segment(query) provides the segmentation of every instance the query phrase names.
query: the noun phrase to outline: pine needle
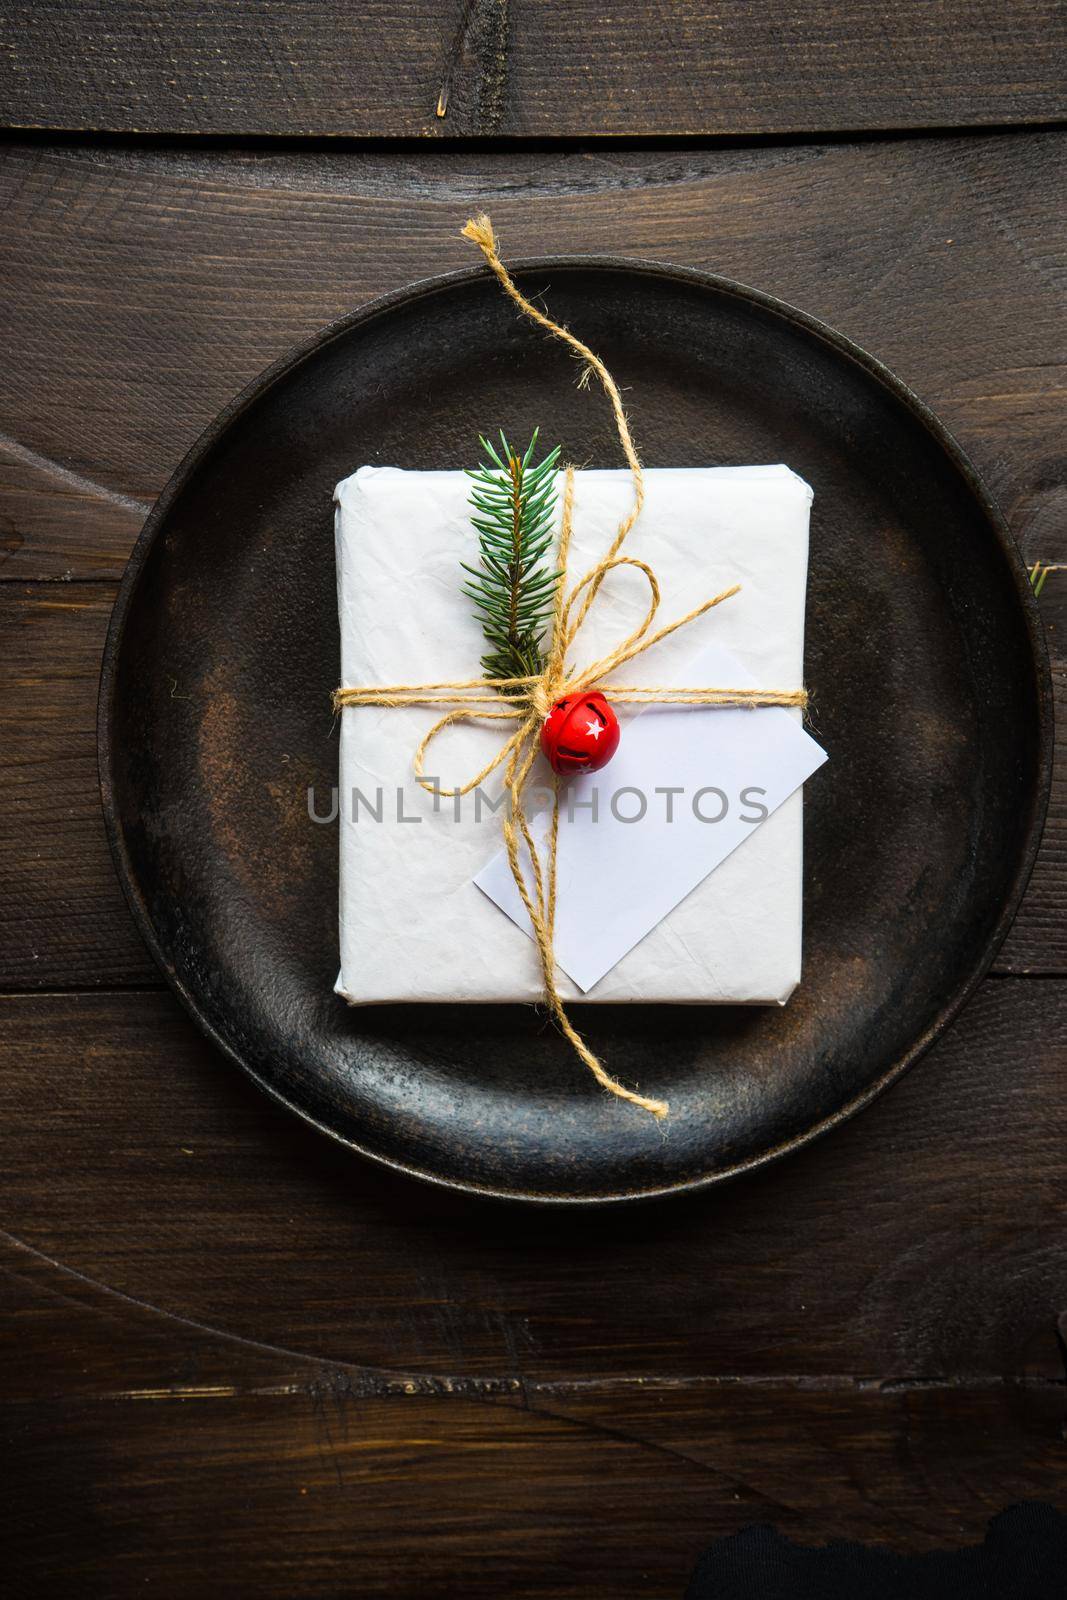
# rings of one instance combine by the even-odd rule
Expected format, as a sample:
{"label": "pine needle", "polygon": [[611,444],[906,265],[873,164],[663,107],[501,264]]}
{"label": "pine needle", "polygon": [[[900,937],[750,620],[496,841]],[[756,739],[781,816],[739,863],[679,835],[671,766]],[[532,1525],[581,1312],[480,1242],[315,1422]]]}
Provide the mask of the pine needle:
{"label": "pine needle", "polygon": [[1049,573],[1053,568],[1047,564],[1043,565],[1039,560],[1030,571],[1029,575],[1035,599],[1040,597]]}

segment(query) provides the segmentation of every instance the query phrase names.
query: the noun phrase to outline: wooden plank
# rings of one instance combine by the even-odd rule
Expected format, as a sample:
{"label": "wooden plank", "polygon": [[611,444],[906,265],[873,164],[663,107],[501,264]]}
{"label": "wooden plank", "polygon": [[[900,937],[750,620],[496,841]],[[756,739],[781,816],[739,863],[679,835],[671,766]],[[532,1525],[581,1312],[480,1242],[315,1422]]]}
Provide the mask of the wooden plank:
{"label": "wooden plank", "polygon": [[533,1399],[526,1411],[454,1397],[370,1399],[330,1391],[55,1404],[0,1409],[12,1450],[5,1565],[27,1593],[105,1592],[115,1600],[150,1592],[164,1600],[333,1599],[337,1596],[560,1600],[619,1594],[662,1600],[681,1595],[697,1556],[713,1539],[768,1520],[803,1544],[851,1536],[912,1552],[976,1542],[1006,1502],[1035,1499],[1062,1503],[1062,1395],[957,1389],[855,1396],[818,1392],[666,1390],[651,1387],[637,1421],[624,1401],[605,1393],[564,1414]]}
{"label": "wooden plank", "polygon": [[[7,1381],[37,1400],[179,1384],[284,1385],[301,1363],[344,1369],[357,1395],[448,1389],[529,1400],[529,1385],[753,1380],[799,1392],[813,1379],[856,1390],[869,1383],[1019,1382],[1063,1377],[1055,1329],[1065,1287],[1067,980],[990,979],[938,1049],[875,1106],[810,1149],[727,1190],[670,1206],[567,1214],[483,1205],[403,1180],[349,1156],[262,1096],[203,1042],[168,994],[150,992],[0,998],[0,1122],[7,1140],[0,1176],[0,1211],[11,1234],[64,1266],[41,1278],[72,1304],[106,1285],[116,1332],[89,1342],[31,1331]],[[148,1315],[147,1306],[181,1321],[166,1337],[173,1354],[126,1378],[101,1349]],[[245,1368],[202,1353],[204,1331],[255,1345],[259,1354]],[[65,1379],[63,1361],[83,1358],[93,1383]]]}
{"label": "wooden plank", "polygon": [[[0,887],[0,990],[158,983],[158,974],[135,930],[113,870],[102,821],[97,778],[95,722],[99,664],[114,595],[112,585],[0,585]],[[1048,824],[1034,878],[996,969],[1005,972],[1067,972],[1067,751],[1060,747]],[[1059,705],[1067,713],[1067,665],[1056,671]]]}
{"label": "wooden plank", "polygon": [[[1021,974],[1067,972],[1067,743],[1061,735],[1056,740],[1052,789],[1043,836],[1032,876],[1018,915],[996,959],[994,971]],[[1054,656],[1053,672],[1056,718],[1060,729],[1067,725],[1067,662]],[[1042,597],[1043,613],[1061,609],[1067,596],[1067,571],[1059,575],[1055,590],[1050,595],[1047,585]],[[1066,635],[1050,631],[1050,649],[1061,651]]]}
{"label": "wooden plank", "polygon": [[76,585],[0,586],[0,987],[45,988],[75,984],[91,987],[160,981],[135,928],[112,868],[101,812],[96,761],[95,706],[103,640],[114,597],[113,587]]}
{"label": "wooden plank", "polygon": [[875,0],[827,8],[812,0],[796,0],[785,10],[730,6],[725,0],[620,0],[608,10],[588,0],[466,0],[373,0],[354,13],[339,0],[296,6],[263,0],[233,6],[224,0],[123,0],[7,0],[2,18],[0,87],[8,125],[37,128],[233,135],[482,136],[732,135],[1033,122],[1063,116],[1065,36],[1062,11],[1052,0],[1015,0],[1008,15],[994,0],[901,0],[889,10]]}
{"label": "wooden plank", "polygon": [[[939,1135],[953,1163],[975,1125],[933,1133],[922,1103],[850,1154],[858,1197],[842,1193],[844,1148],[918,1083],[918,1075],[821,1151],[736,1190],[728,1219],[714,1201],[673,1210],[673,1246],[664,1250],[664,1212],[609,1243],[599,1219],[568,1219],[565,1246],[554,1227],[475,1207],[440,1216],[436,1195],[396,1185],[383,1219],[357,1168],[312,1163],[313,1146],[277,1154],[291,1128],[269,1105],[239,1128],[229,1111],[252,1093],[197,1058],[161,996],[18,1001],[0,1006],[0,1037],[22,1080],[8,1100],[38,1104],[34,1143],[45,1141],[40,1106],[56,1121],[70,1191],[90,1172],[78,1235],[125,1233],[125,1261],[154,1261],[156,1286],[178,1265],[178,1299],[206,1265],[234,1305],[253,1289],[254,1322],[277,1290],[293,1313],[293,1263],[304,1257],[318,1280],[309,1322],[328,1331],[335,1355],[257,1342],[125,1297],[5,1237],[0,1240],[0,1429],[11,1462],[4,1569],[35,1591],[106,1589],[118,1598],[150,1588],[175,1600],[254,1593],[285,1600],[347,1593],[569,1597],[609,1593],[622,1570],[633,1595],[674,1596],[709,1539],[767,1519],[801,1542],[850,1537],[915,1551],[981,1538],[988,1517],[1016,1499],[1062,1499],[1062,1372],[1050,1318],[1034,1295],[1035,1333],[1013,1348],[990,1300],[989,1221],[982,1212],[977,1167],[945,1215],[950,1181],[927,1187]],[[822,1314],[807,1287],[839,1271],[841,1253],[880,1265],[887,1283],[856,1293],[853,1262],[834,1322],[840,1339],[880,1311],[880,1337],[860,1339],[895,1374],[660,1374],[632,1335],[669,1280],[677,1340],[695,1332],[709,1355],[707,1324],[725,1310],[779,1335],[779,1352],[796,1358]],[[924,1269],[935,1285],[948,1269],[930,1259],[929,1222],[948,1235],[971,1207],[964,1275],[952,1269],[941,1302],[963,1295],[1001,1373],[901,1377],[901,1331],[918,1321],[945,1337],[935,1303],[914,1318]],[[620,1375],[537,1373],[536,1342],[554,1317],[602,1337],[625,1288],[631,1312],[613,1332]],[[1027,1072],[1006,1130],[1039,1212],[1062,1174],[1032,1163],[1032,1138],[1015,1140],[1028,1102],[1041,1116],[1043,1098]],[[1033,1029],[1002,1003],[1047,986],[1003,982],[991,987],[983,1028],[1029,1052]],[[368,1289],[377,1314],[401,1330],[386,1367],[365,1365]],[[182,1161],[143,1102],[149,1078],[156,1107],[174,1084],[173,1118],[198,1144]],[[916,1203],[873,1189],[869,1173],[907,1169],[919,1154]],[[714,1249],[744,1212],[748,1193],[767,1236],[743,1272],[753,1233]],[[355,1210],[371,1243],[386,1226],[395,1266],[387,1279],[351,1224]],[[974,1069],[965,1052],[939,1066],[947,1096],[966,1091]],[[435,1297],[398,1298],[395,1262],[407,1262],[413,1284],[435,1270]],[[720,1279],[721,1300],[693,1323],[693,1280]],[[998,1244],[1004,1298],[1031,1264]],[[48,1033],[51,1063],[32,1079],[20,1052]],[[886,1246],[885,1202],[897,1213],[896,1251],[856,1252],[856,1238]],[[67,1255],[73,1239],[52,1215],[47,1245]],[[4,1210],[14,1220],[24,1175],[15,1174]],[[1050,1287],[1063,1278],[1058,1256],[1042,1262]],[[204,1110],[225,1134],[205,1146]],[[815,1229],[791,1273],[795,1236]],[[97,1154],[110,1136],[116,1147],[100,1174]],[[809,1198],[799,1227],[790,1227],[799,1193]],[[45,1188],[43,1148],[34,1166],[35,1188]],[[853,1217],[851,1244],[841,1236],[840,1213]],[[426,1371],[442,1351],[453,1372]],[[130,1051],[131,1028],[151,1041]]]}
{"label": "wooden plank", "polygon": [[[0,371],[0,430],[30,462],[0,464],[4,519],[0,524],[0,572],[16,578],[114,577],[133,542],[141,503],[153,500],[188,447],[228,400],[268,363],[350,307],[424,276],[472,264],[475,252],[457,235],[465,217],[480,206],[491,208],[507,253],[622,252],[713,269],[768,290],[836,325],[885,361],[940,413],[975,460],[1032,559],[1062,560],[1067,492],[1061,455],[1050,444],[1061,431],[1067,322],[1060,197],[1067,188],[1067,134],[1021,134],[996,138],[708,152],[373,157],[10,148],[0,162],[6,241],[0,264],[6,359]],[[640,439],[640,399],[630,397]]]}

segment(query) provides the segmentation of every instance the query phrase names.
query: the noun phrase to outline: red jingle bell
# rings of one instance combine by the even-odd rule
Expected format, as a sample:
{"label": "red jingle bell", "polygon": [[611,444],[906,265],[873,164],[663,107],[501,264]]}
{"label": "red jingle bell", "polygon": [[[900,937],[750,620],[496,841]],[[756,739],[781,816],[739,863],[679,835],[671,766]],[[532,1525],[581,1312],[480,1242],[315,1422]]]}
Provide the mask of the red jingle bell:
{"label": "red jingle bell", "polygon": [[542,726],[540,736],[541,747],[554,772],[562,775],[597,771],[606,766],[617,750],[621,734],[617,719],[606,699],[597,690],[560,699],[553,706]]}

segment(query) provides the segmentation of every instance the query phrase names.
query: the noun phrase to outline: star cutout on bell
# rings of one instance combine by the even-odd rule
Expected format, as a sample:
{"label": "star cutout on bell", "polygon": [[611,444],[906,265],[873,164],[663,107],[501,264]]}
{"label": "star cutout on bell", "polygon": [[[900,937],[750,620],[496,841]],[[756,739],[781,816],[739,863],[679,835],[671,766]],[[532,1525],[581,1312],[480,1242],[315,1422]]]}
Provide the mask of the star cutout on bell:
{"label": "star cutout on bell", "polygon": [[599,740],[600,736],[603,731],[603,726],[596,719],[591,719],[587,724],[587,733],[596,740]]}

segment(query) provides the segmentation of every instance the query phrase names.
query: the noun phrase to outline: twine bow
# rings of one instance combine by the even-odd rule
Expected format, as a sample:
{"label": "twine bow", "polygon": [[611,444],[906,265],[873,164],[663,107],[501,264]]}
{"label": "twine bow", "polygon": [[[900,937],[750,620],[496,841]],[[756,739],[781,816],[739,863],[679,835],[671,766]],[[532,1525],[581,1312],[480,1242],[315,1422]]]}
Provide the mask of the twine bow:
{"label": "twine bow", "polygon": [[[599,1084],[616,1096],[662,1118],[668,1114],[668,1103],[638,1093],[613,1079],[570,1022],[556,984],[554,949],[559,818],[559,778],[553,774],[552,805],[543,864],[524,810],[524,795],[538,751],[540,728],[555,702],[599,687],[613,702],[643,705],[744,706],[807,706],[807,692],[706,687],[667,689],[604,682],[608,675],[739,592],[740,585],[731,586],[672,622],[651,632],[662,598],[656,574],[647,563],[619,552],[644,507],[644,478],[616,384],[599,357],[565,328],[554,322],[522,295],[499,258],[491,220],[484,214],[467,222],[462,234],[476,243],[508,296],[528,318],[569,345],[584,363],[583,386],[595,374],[608,397],[633,483],[634,505],[618,528],[608,552],[565,594],[562,578],[557,588],[545,670],[537,676],[338,688],[333,697],[335,709],[353,706],[448,706],[416,747],[413,766],[418,783],[429,793],[450,798],[467,795],[505,762],[504,785],[509,801],[501,820],[509,867],[530,920],[541,965],[545,1000],[558,1026]],[[631,567],[642,573],[649,587],[649,603],[641,623],[613,651],[581,668],[572,667],[569,655],[606,576],[621,567]],[[442,789],[424,773],[427,751],[440,733],[458,723],[506,720],[518,724],[491,759],[472,779],[454,789]],[[557,565],[565,574],[573,521],[574,469],[566,469]],[[523,847],[530,864],[529,881],[522,857]]]}

